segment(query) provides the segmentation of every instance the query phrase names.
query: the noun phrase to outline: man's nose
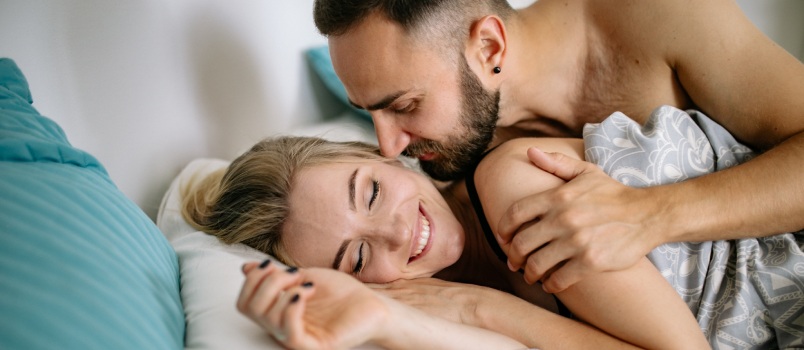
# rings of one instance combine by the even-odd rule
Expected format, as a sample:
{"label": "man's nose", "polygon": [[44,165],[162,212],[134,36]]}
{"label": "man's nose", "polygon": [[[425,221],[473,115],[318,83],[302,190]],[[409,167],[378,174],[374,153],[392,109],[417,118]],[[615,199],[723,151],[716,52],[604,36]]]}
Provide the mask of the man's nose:
{"label": "man's nose", "polygon": [[400,155],[410,143],[412,137],[405,130],[395,123],[391,118],[372,113],[372,118],[374,122],[375,129],[382,154],[387,157],[394,158]]}

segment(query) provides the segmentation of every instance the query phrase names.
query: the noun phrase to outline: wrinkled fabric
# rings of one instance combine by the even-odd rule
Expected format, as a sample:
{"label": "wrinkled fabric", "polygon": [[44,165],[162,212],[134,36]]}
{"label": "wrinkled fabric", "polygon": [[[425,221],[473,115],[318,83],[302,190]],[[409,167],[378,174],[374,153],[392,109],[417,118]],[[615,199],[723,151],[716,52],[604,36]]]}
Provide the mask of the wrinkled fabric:
{"label": "wrinkled fabric", "polygon": [[[713,349],[784,349],[804,347],[804,240],[801,231],[767,237],[703,242],[668,243],[655,249],[647,256],[690,307]],[[653,112],[645,125],[640,125],[621,113],[614,113],[600,124],[587,124],[584,130],[585,156],[587,161],[595,163],[616,180],[633,187],[644,187],[678,182],[731,167],[749,160],[756,155],[751,149],[741,144],[724,128],[698,111],[684,111],[663,105]]]}

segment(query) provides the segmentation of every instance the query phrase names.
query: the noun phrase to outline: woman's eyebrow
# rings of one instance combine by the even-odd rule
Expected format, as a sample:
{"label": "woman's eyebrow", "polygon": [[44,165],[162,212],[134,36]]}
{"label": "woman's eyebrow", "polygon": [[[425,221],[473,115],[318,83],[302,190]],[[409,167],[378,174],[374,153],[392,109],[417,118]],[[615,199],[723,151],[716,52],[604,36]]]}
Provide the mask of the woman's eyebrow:
{"label": "woman's eyebrow", "polygon": [[349,201],[350,207],[352,210],[356,210],[355,200],[356,192],[355,188],[356,186],[356,177],[359,169],[355,169],[355,170],[351,175],[348,182],[349,192]]}

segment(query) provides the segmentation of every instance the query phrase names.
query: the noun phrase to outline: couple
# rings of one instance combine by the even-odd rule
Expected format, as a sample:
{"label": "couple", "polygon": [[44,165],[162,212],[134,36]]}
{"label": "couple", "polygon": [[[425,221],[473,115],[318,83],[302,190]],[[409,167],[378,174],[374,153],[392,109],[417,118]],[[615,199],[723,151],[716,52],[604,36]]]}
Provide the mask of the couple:
{"label": "couple", "polygon": [[[494,251],[500,249],[493,235],[506,207],[519,199],[562,185],[562,178],[531,165],[527,155],[545,158],[545,151],[583,159],[582,139],[521,138],[504,143],[484,157],[464,187],[458,183],[439,189],[429,178],[395,159],[384,158],[376,147],[358,142],[334,142],[309,137],[281,137],[262,141],[218,173],[185,190],[183,213],[190,224],[228,243],[243,243],[270,254],[293,269],[284,269],[269,260],[244,265],[245,280],[237,308],[269,331],[279,341],[291,348],[342,348],[369,342],[389,348],[624,348],[628,347],[682,349],[708,348],[708,344],[688,307],[646,258],[624,270],[593,275],[554,295],[548,294],[538,285],[527,284],[520,273],[512,271]],[[387,285],[374,285],[375,291],[358,281],[376,284],[413,279],[436,290],[443,286],[473,289],[472,295],[485,300],[470,302],[482,306],[470,313],[460,309],[464,302],[444,296],[444,300],[415,309],[417,294],[391,290],[390,295],[410,301],[400,302],[380,293]],[[464,285],[445,281],[472,283]]]}
{"label": "couple", "polygon": [[[636,189],[624,186],[588,164],[537,152],[532,154],[534,163],[568,180],[568,184],[527,196],[533,181],[530,177],[513,178],[508,185],[524,198],[489,215],[500,215],[495,234],[507,256],[509,271],[523,270],[526,281],[543,280],[545,290],[557,293],[604,271],[621,271],[633,268],[656,247],[668,242],[725,240],[769,235],[804,228],[802,181],[804,137],[804,102],[799,95],[804,89],[804,65],[761,34],[731,0],[688,3],[671,0],[643,2],[541,0],[522,10],[513,10],[505,0],[379,1],[317,1],[314,13],[317,29],[328,37],[333,63],[353,105],[371,112],[382,153],[389,158],[405,153],[419,159],[422,167],[437,179],[457,178],[465,174],[488,147],[514,137],[547,135],[579,137],[585,123],[597,123],[617,110],[645,124],[650,111],[660,104],[703,111],[749,146],[765,151],[754,160],[725,171],[670,185]],[[774,337],[787,337],[790,347],[800,343],[800,328],[778,327],[760,313],[751,313],[748,340],[719,332],[715,324],[709,339],[740,348],[774,344]],[[475,290],[440,287],[436,290],[450,291],[450,297],[477,300]],[[278,243],[251,237],[247,243],[267,252]],[[425,283],[404,284],[405,288],[423,291],[435,290]],[[709,270],[724,269],[728,266],[711,266]]]}

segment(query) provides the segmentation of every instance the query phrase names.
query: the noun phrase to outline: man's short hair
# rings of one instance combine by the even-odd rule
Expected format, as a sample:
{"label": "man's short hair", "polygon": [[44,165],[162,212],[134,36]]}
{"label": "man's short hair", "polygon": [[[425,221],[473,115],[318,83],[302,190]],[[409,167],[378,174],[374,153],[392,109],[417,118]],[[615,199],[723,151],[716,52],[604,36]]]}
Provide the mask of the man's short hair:
{"label": "man's short hair", "polygon": [[401,26],[405,33],[422,39],[449,40],[441,43],[453,49],[461,49],[469,32],[472,23],[483,16],[493,14],[505,19],[515,12],[506,0],[316,0],[314,6],[314,19],[316,27],[322,35],[330,37],[343,35],[357,26],[366,18],[374,14],[380,15]]}

